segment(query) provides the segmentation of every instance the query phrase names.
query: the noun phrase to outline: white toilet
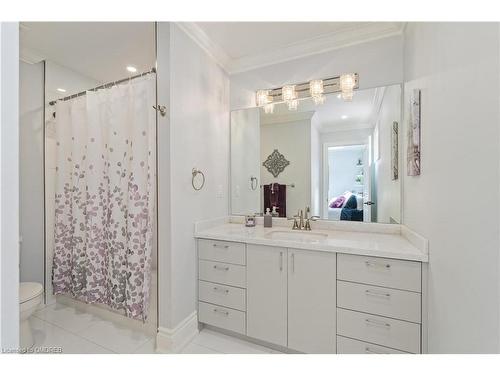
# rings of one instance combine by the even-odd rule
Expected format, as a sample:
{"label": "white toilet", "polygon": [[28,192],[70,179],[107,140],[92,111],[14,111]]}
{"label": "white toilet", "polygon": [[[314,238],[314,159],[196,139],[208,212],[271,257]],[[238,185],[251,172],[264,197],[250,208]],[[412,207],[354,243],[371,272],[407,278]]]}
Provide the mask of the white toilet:
{"label": "white toilet", "polygon": [[40,283],[32,282],[21,282],[19,290],[20,308],[20,347],[23,349],[28,349],[32,347],[34,343],[31,328],[29,321],[30,316],[34,313],[42,301],[43,287]]}

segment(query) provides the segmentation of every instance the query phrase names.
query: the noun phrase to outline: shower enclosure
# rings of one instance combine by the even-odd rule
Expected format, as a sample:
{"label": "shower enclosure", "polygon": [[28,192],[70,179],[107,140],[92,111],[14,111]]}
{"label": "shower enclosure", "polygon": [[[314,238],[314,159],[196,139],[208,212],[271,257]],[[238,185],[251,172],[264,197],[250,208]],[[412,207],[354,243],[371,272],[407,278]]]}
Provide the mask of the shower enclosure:
{"label": "shower enclosure", "polygon": [[[37,114],[44,125],[30,127],[25,135],[26,145],[37,142],[40,152],[31,159],[31,169],[38,173],[28,173],[24,183],[27,198],[31,179],[33,184],[43,186],[44,193],[28,200],[21,212],[30,217],[30,203],[33,214],[30,227],[24,227],[25,250],[21,257],[21,268],[25,281],[35,278],[44,284],[46,305],[56,302],[78,306],[151,332],[157,330],[157,302],[156,135],[157,128],[156,87],[155,25],[151,23],[26,23],[25,28],[30,32],[21,39],[21,48],[36,48],[43,61],[25,63],[28,70],[37,72],[43,87]],[[33,87],[33,77],[26,79],[21,74],[21,84],[28,88]],[[99,40],[87,36],[92,32],[100,34]],[[70,41],[80,39],[79,45]]]}

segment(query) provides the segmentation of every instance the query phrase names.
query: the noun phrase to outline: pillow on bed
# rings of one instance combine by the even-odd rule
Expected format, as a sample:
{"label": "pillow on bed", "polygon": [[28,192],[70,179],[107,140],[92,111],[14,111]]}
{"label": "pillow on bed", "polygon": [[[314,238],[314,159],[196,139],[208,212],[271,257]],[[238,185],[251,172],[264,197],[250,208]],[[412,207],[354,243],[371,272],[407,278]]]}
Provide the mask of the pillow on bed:
{"label": "pillow on bed", "polygon": [[331,200],[329,206],[331,208],[341,208],[345,202],[346,200],[345,196],[341,195]]}
{"label": "pillow on bed", "polygon": [[353,209],[357,209],[357,200],[356,195],[352,194],[351,194],[349,198],[347,200],[344,206],[344,208]]}

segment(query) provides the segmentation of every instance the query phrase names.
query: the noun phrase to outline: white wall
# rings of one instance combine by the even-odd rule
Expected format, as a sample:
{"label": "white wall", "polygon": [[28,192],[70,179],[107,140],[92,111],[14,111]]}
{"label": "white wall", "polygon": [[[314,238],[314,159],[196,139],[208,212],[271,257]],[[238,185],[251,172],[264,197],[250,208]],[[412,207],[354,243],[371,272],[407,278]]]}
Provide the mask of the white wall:
{"label": "white wall", "polygon": [[18,110],[19,90],[19,26],[17,22],[2,23],[0,25],[0,185],[1,189],[0,196],[0,324],[0,347],[6,349],[16,349],[19,345],[19,207],[19,114]]}
{"label": "white wall", "polygon": [[[167,106],[170,116],[159,121],[159,216],[160,286],[160,327],[173,328],[197,309],[197,262],[193,222],[200,220],[228,215],[229,155],[229,80],[227,74],[196,44],[176,25],[160,22],[159,26],[159,88],[159,103]],[[206,177],[205,187],[200,191],[194,191],[191,185],[191,171],[193,167],[203,170]]]}
{"label": "white wall", "polygon": [[[430,248],[429,281],[429,352],[434,353],[491,353],[499,351],[499,160],[499,29],[496,23],[419,23],[408,25],[405,34],[405,93],[404,97],[405,119],[403,123],[407,127],[409,93],[414,88],[421,89],[421,145],[421,176],[406,177],[406,164],[402,172],[404,176],[403,223],[429,239]],[[406,137],[403,135],[403,150],[406,150]]]}
{"label": "white wall", "polygon": [[43,161],[43,127],[44,121],[43,117],[44,99],[44,71],[43,63],[31,64],[20,62],[20,104],[20,219],[20,234],[22,238],[20,249],[20,281],[30,281],[44,284],[44,183],[43,174],[44,170]]}
{"label": "white wall", "polygon": [[[286,191],[286,215],[289,217],[295,215],[299,210],[311,205],[311,121],[308,119],[281,123],[265,124],[261,126],[261,133],[260,146],[261,152],[260,159],[262,184],[266,185],[271,183],[290,184],[295,183],[295,188],[287,186]],[[262,164],[275,149],[277,149],[291,163],[275,178]],[[263,211],[268,207],[262,207]]]}
{"label": "white wall", "polygon": [[403,49],[402,36],[398,35],[352,46],[324,53],[297,59],[236,74],[231,75],[231,109],[247,108],[255,105],[255,90],[278,87],[288,83],[299,83],[313,79],[330,77],[347,72],[354,72],[359,73],[360,80],[359,85],[361,89],[388,85],[402,82],[403,78],[402,65]]}
{"label": "white wall", "polygon": [[[231,174],[231,213],[241,215],[254,214],[260,210],[261,190],[260,186],[261,182],[260,141],[260,108],[247,109],[231,112],[231,126],[230,130],[231,144]],[[251,181],[251,177],[257,178],[257,180]]]}
{"label": "white wall", "polygon": [[366,147],[350,147],[332,148],[328,150],[329,168],[329,200],[342,194],[346,191],[350,191],[356,193],[363,191],[363,187],[357,186],[356,177],[364,170],[360,167],[357,167],[358,160],[363,160],[363,155]]}
{"label": "white wall", "polygon": [[397,85],[385,87],[383,98],[377,118],[378,123],[379,139],[379,159],[375,161],[375,170],[376,196],[377,222],[388,223],[393,221],[400,222],[401,202],[401,188],[400,181],[402,180],[401,161],[406,156],[401,153],[401,144],[402,136],[399,137],[400,141],[399,146],[400,151],[399,155],[400,175],[397,180],[392,180],[391,154],[392,146],[392,129],[394,120],[398,122],[400,131],[402,130],[401,117],[401,86]]}

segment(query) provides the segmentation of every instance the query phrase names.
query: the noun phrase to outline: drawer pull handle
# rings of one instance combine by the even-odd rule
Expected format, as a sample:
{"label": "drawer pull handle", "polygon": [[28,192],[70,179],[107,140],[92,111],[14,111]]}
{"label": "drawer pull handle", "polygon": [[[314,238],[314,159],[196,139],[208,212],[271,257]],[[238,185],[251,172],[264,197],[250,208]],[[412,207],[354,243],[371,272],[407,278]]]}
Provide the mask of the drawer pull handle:
{"label": "drawer pull handle", "polygon": [[370,354],[388,354],[388,353],[376,351],[367,346],[366,348],[365,346],[365,353]]}
{"label": "drawer pull handle", "polygon": [[368,325],[372,325],[381,327],[389,329],[392,326],[388,323],[379,321],[371,319],[365,319],[366,324]]}
{"label": "drawer pull handle", "polygon": [[229,267],[225,266],[227,267],[223,267],[216,265],[214,265],[213,268],[217,270],[228,271],[229,269]]}
{"label": "drawer pull handle", "polygon": [[369,261],[365,261],[366,266],[369,267],[376,267],[389,269],[392,266],[389,264],[383,264],[375,262]]}
{"label": "drawer pull handle", "polygon": [[229,245],[219,245],[215,243],[213,245],[214,248],[218,248],[216,247],[221,248],[228,249],[229,247]]}
{"label": "drawer pull handle", "polygon": [[229,312],[224,310],[214,309],[213,310],[214,313],[219,313],[224,315],[227,316],[229,315]]}
{"label": "drawer pull handle", "polygon": [[229,290],[228,289],[224,289],[224,290],[217,287],[213,287],[213,290],[216,292],[224,293],[225,294],[229,294]]}
{"label": "drawer pull handle", "polygon": [[365,289],[365,294],[377,297],[386,298],[390,298],[392,294],[388,293],[374,291],[367,289],[366,291]]}

